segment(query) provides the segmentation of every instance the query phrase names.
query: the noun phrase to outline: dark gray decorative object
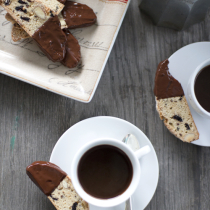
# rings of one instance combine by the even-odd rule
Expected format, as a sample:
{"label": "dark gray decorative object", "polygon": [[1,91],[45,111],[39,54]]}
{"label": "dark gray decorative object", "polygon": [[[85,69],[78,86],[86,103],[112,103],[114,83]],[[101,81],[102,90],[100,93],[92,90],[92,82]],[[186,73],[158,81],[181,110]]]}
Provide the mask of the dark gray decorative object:
{"label": "dark gray decorative object", "polygon": [[200,22],[204,20],[208,10],[210,7],[210,0],[142,0],[140,4],[140,9],[145,13],[151,17],[155,25],[165,27],[172,28],[176,30],[181,30],[187,28],[192,25],[196,23]]}

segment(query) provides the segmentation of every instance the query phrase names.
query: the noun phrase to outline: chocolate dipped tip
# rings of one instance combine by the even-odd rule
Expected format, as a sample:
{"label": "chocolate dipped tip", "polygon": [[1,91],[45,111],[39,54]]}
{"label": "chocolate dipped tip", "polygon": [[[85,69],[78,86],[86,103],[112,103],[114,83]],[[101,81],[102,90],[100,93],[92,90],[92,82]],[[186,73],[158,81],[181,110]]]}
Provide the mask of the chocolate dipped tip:
{"label": "chocolate dipped tip", "polygon": [[81,58],[80,47],[80,46],[76,38],[70,33],[68,29],[63,29],[64,32],[67,38],[66,47],[66,53],[65,58],[60,62],[64,65],[69,68],[73,68],[77,66]]}
{"label": "chocolate dipped tip", "polygon": [[52,163],[43,161],[37,161],[35,162],[34,162],[26,168],[26,172],[29,177],[40,189],[44,194],[48,196],[57,188],[60,183],[67,175],[67,174],[56,165]]}
{"label": "chocolate dipped tip", "polygon": [[170,74],[168,66],[169,62],[168,59],[165,60],[159,63],[156,73],[154,91],[154,93],[157,98],[157,99],[161,99],[173,97],[183,96],[184,94],[181,84]]}
{"label": "chocolate dipped tip", "polygon": [[65,46],[66,41],[66,37],[61,28],[60,22],[58,17],[56,14],[55,16],[50,18],[33,34],[32,38],[36,41],[40,48],[50,60],[54,61],[54,62],[63,60],[65,56],[66,51]]}
{"label": "chocolate dipped tip", "polygon": [[96,23],[97,18],[95,13],[94,12],[91,8],[84,4],[77,3],[72,1],[66,1],[64,9],[62,10],[62,14],[65,21],[69,29],[73,29],[77,28],[86,27],[90,26]]}

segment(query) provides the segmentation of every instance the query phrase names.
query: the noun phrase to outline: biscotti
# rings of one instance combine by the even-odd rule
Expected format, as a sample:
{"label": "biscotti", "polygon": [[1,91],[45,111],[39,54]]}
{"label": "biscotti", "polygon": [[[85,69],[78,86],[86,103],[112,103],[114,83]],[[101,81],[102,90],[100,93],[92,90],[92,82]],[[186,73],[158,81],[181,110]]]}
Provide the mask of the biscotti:
{"label": "biscotti", "polygon": [[[15,42],[19,41],[19,40],[28,38],[30,37],[24,29],[13,19],[9,13],[6,13],[5,18],[13,24],[12,33],[11,31],[12,40]],[[61,26],[61,29],[67,28],[67,26],[65,20],[64,20],[62,15],[61,12],[58,16]]]}
{"label": "biscotti", "polygon": [[31,37],[25,32],[27,31],[25,31],[16,23],[15,23],[12,28],[11,35],[13,41],[16,42],[22,39],[25,39]]}
{"label": "biscotti", "polygon": [[49,18],[55,15],[58,15],[62,9],[65,6],[56,0],[52,0],[52,1],[49,5],[46,3],[50,2],[46,0],[16,0],[3,0],[2,5],[5,9],[20,26],[31,36],[35,33],[37,29],[41,27]]}
{"label": "biscotti", "polygon": [[160,119],[163,120],[165,125],[171,133],[181,140],[189,143],[195,140],[199,139],[199,133],[196,126],[192,116],[183,90],[181,85],[170,73],[168,67],[169,61],[165,60],[159,64],[157,70],[156,74],[155,81],[154,93],[156,97],[156,108],[160,116]]}
{"label": "biscotti", "polygon": [[43,161],[36,161],[30,165],[26,168],[26,172],[29,177],[40,189],[48,198],[50,200],[57,210],[89,210],[89,206],[76,192],[72,184],[70,177],[62,170],[56,165],[52,163]]}
{"label": "biscotti", "polygon": [[97,18],[95,13],[94,12],[91,8],[84,4],[77,3],[72,1],[67,1],[63,10],[62,9],[62,14],[65,21],[69,29],[72,29],[86,27],[90,26],[96,23]]}
{"label": "biscotti", "polygon": [[156,107],[161,119],[162,120],[163,120],[165,125],[171,133],[175,135],[178,138],[185,142],[191,142],[198,139],[199,138],[199,134],[196,127],[186,100],[185,96],[181,96],[183,97],[174,97],[163,99],[156,100]]}
{"label": "biscotti", "polygon": [[[58,0],[49,1],[51,0],[3,0],[2,5],[6,10],[8,12],[7,17],[14,25],[12,29],[12,37],[13,41],[18,41],[23,38],[28,38],[28,35],[32,37],[37,43],[40,48],[48,58],[54,62],[60,62],[69,68],[73,68],[77,66],[81,60],[80,47],[78,42],[69,31],[65,30],[61,30],[67,28],[72,29],[82,27],[86,27],[94,24],[97,18],[94,12],[91,8],[84,4],[80,4],[75,2],[62,0],[56,1]],[[65,9],[62,15],[60,12],[64,7],[65,2]]]}
{"label": "biscotti", "polygon": [[77,66],[81,58],[80,47],[80,46],[77,39],[68,31],[70,30],[64,29],[63,30],[64,34],[65,33],[67,39],[66,46],[66,53],[65,57],[61,62],[61,63],[69,68],[73,68]]}
{"label": "biscotti", "polygon": [[81,198],[76,192],[72,184],[70,177],[66,176],[62,182],[59,185],[51,194],[52,195],[48,196],[49,199],[56,208],[58,210],[88,210],[89,208],[88,204],[83,200]]}
{"label": "biscotti", "polygon": [[58,61],[62,61],[65,57],[66,51],[66,43],[67,39],[65,34],[62,30],[61,28],[59,19],[57,15],[54,15],[56,16],[50,18],[33,34],[32,38],[36,41],[40,48],[50,60],[54,61],[54,62]]}
{"label": "biscotti", "polygon": [[25,39],[30,37],[27,33],[27,31],[26,33],[22,27],[20,27],[20,26],[12,17],[9,13],[6,13],[5,18],[13,24],[12,30],[11,32],[11,36],[13,41],[16,42],[22,39]]}
{"label": "biscotti", "polygon": [[6,13],[5,17],[6,19],[7,20],[11,22],[12,24],[17,23],[12,17],[9,13]]}

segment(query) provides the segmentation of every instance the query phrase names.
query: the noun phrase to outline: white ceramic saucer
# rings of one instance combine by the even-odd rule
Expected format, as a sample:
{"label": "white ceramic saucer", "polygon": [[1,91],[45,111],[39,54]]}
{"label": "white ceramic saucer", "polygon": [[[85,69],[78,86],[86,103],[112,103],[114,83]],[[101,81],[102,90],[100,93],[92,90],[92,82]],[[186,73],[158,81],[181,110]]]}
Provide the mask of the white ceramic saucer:
{"label": "white ceramic saucer", "polygon": [[210,58],[210,42],[197,42],[199,43],[194,43],[186,46],[182,48],[173,54],[169,59],[169,70],[172,75],[173,76],[180,82],[184,90],[187,101],[198,130],[200,134],[200,136],[199,140],[191,142],[194,144],[201,146],[210,146],[210,120],[204,118],[197,114],[192,107],[189,102],[187,94],[187,89],[188,81],[191,75],[198,65]]}
{"label": "white ceramic saucer", "polygon": [[[71,163],[74,156],[80,147],[92,140],[105,137],[109,138],[113,138],[121,140],[126,134],[130,133],[135,135],[139,141],[141,147],[149,145],[151,149],[151,152],[140,160],[141,162],[141,170],[142,170],[140,183],[136,191],[132,196],[133,208],[135,210],[143,210],[148,204],[152,198],[155,192],[157,186],[159,175],[159,169],[157,157],[154,148],[149,140],[142,131],[132,124],[124,120],[118,118],[110,117],[94,117],[80,122],[76,124],[67,130],[61,137],[56,144],[53,150],[49,161],[56,164],[60,167],[66,172],[70,174]],[[123,203],[122,205],[111,208],[101,208],[93,206],[90,206],[90,210],[124,210],[125,206]]]}

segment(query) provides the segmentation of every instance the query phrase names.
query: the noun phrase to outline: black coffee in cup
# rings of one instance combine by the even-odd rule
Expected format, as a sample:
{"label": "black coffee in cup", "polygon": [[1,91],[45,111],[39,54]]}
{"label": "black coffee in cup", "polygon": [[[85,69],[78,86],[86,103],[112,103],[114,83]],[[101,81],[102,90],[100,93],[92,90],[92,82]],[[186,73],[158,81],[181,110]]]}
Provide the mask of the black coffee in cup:
{"label": "black coffee in cup", "polygon": [[84,190],[90,195],[97,198],[106,199],[115,197],[122,194],[129,186],[132,180],[133,174],[133,168],[130,160],[124,152],[118,148],[110,145],[101,145],[92,148],[85,153],[80,160],[78,167],[78,175],[79,181]]}
{"label": "black coffee in cup", "polygon": [[198,74],[195,80],[195,84],[194,88],[195,92],[195,95],[200,105],[208,112],[210,112],[210,65],[205,67],[204,67]]}

